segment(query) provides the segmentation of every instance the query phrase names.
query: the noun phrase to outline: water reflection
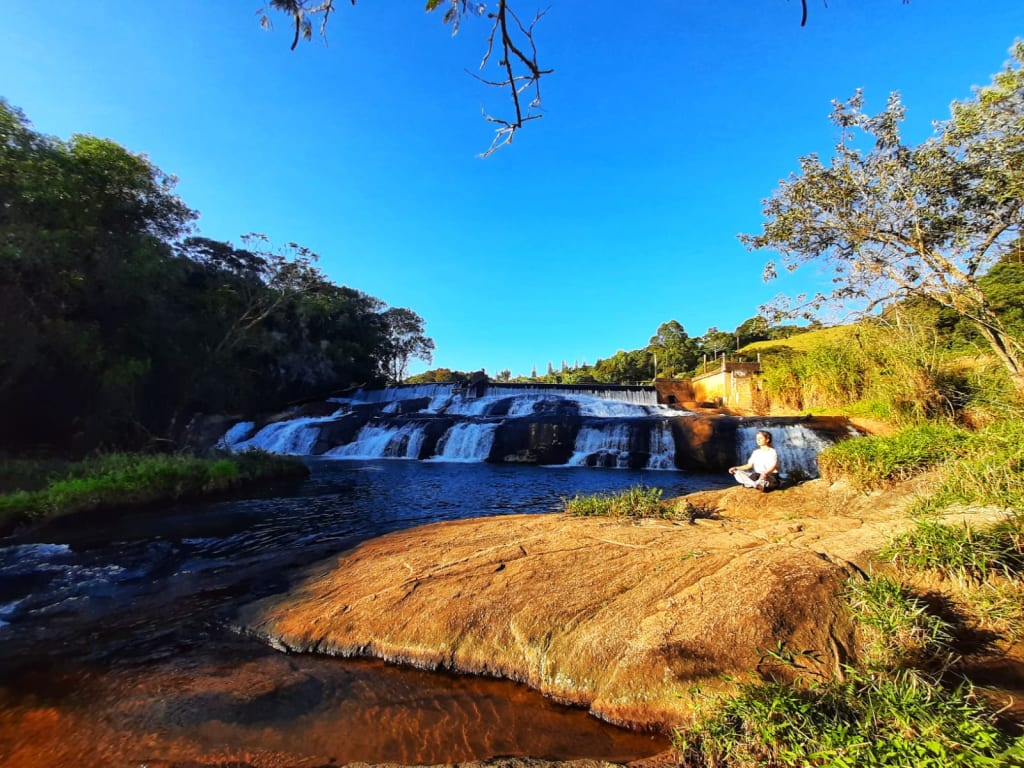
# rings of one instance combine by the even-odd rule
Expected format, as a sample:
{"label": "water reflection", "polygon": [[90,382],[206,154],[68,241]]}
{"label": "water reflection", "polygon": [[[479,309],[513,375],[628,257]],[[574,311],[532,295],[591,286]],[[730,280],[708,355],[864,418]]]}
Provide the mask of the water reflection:
{"label": "water reflection", "polygon": [[279,654],[227,630],[238,605],[286,588],[307,564],[381,533],[437,520],[509,513],[554,511],[561,497],[616,489],[640,482],[664,487],[668,497],[722,482],[678,473],[402,462],[316,462],[312,477],[292,493],[242,501],[128,514],[115,520],[100,516],[69,518],[0,543],[0,699],[0,753],[6,765],[88,765],[190,762],[265,765],[370,762],[442,763],[506,755],[627,760],[661,751],[666,740],[616,729],[513,683],[392,668],[378,663]]}

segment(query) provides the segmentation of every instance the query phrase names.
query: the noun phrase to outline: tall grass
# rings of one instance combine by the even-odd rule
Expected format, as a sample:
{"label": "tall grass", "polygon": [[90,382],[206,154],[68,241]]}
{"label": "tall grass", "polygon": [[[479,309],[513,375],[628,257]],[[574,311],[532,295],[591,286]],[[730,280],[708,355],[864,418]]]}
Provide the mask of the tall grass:
{"label": "tall grass", "polygon": [[911,477],[931,467],[958,457],[963,448],[966,432],[946,423],[930,423],[907,428],[892,436],[875,436],[839,442],[824,451],[817,457],[820,475],[831,482],[844,477],[860,488],[875,488]]}
{"label": "tall grass", "polygon": [[745,684],[736,698],[714,702],[709,710],[700,714],[693,728],[678,732],[673,740],[685,764],[694,768],[810,766],[856,768],[988,768],[1021,764],[1024,753],[1024,737],[1013,738],[994,725],[992,713],[978,701],[967,684],[948,690],[932,677],[910,669],[884,676],[848,669],[844,681],[811,682],[802,687],[770,682]]}
{"label": "tall grass", "polygon": [[930,506],[934,507],[957,503],[1000,506],[1024,512],[1024,415],[1018,410],[1015,417],[993,422],[978,431],[963,431],[958,460],[952,463],[943,471],[940,483],[931,499]]}
{"label": "tall grass", "polygon": [[858,626],[862,646],[861,661],[869,669],[940,668],[947,663],[952,650],[952,626],[930,610],[928,605],[911,590],[894,578],[886,575],[876,575],[871,578],[852,577],[847,583],[845,597]]}
{"label": "tall grass", "polygon": [[1011,578],[1024,572],[1024,517],[1013,515],[996,524],[981,528],[967,524],[952,526],[927,518],[918,520],[913,529],[894,538],[879,554],[901,568],[918,571],[928,571],[963,584],[978,584],[990,581],[994,577]]}
{"label": "tall grass", "polygon": [[863,389],[865,373],[864,362],[855,347],[847,345],[838,346],[822,345],[801,353],[790,351],[774,354],[764,359],[762,382],[765,392],[771,400],[789,408],[800,410],[816,408],[835,409],[860,399]]}
{"label": "tall grass", "polygon": [[0,528],[9,528],[21,522],[89,510],[175,500],[231,490],[247,483],[267,478],[305,475],[307,471],[302,463],[294,459],[258,452],[248,452],[221,459],[208,459],[179,455],[108,454],[70,465],[62,475],[53,477],[43,489],[23,490],[0,495]]}
{"label": "tall grass", "polygon": [[[797,410],[827,410],[856,415],[869,415],[903,424],[910,424],[937,417],[949,417],[964,399],[962,377],[951,363],[953,356],[939,343],[935,330],[924,325],[873,318],[844,328],[806,333],[794,338],[801,341],[799,346],[787,346],[789,339],[762,351],[762,388],[772,405]],[[837,340],[837,330],[844,330]]]}
{"label": "tall grass", "polygon": [[659,518],[675,516],[673,510],[661,504],[662,489],[637,485],[616,493],[595,494],[583,496],[579,495],[563,500],[564,512],[577,516],[600,516],[642,518]]}

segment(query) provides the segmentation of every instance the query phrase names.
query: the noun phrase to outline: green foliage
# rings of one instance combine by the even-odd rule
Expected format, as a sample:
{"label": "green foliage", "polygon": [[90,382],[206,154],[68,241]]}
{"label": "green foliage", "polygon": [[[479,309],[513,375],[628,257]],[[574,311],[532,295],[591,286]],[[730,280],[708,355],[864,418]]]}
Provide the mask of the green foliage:
{"label": "green foliage", "polygon": [[674,741],[686,764],[701,768],[717,768],[727,766],[828,766],[838,768],[940,768],[1008,765],[1024,753],[1024,737],[1012,738],[994,726],[992,714],[977,701],[968,685],[948,690],[935,679],[909,669],[887,675],[865,674],[848,668],[844,681],[812,682],[804,687],[768,682],[745,684],[735,698],[715,702],[701,714],[693,727],[676,733]]}
{"label": "green foliage", "polygon": [[447,368],[437,368],[439,369],[427,370],[422,373],[407,377],[403,382],[407,384],[457,383],[467,383],[472,377],[474,373],[451,370]]}
{"label": "green foliage", "polygon": [[[1024,184],[1024,81],[1024,41],[1012,49],[1014,60],[971,100],[954,104],[952,119],[940,126],[936,135],[916,147],[904,144],[899,130],[906,111],[897,94],[892,94],[884,111],[872,116],[864,111],[864,95],[859,91],[845,102],[835,102],[831,119],[840,136],[829,164],[813,153],[800,159],[800,172],[783,181],[764,205],[765,222],[760,234],[740,236],[750,249],[770,249],[782,253],[782,264],[789,272],[806,263],[825,264],[834,272],[832,293],[769,308],[773,314],[808,313],[830,302],[869,309],[898,298],[916,297],[938,305],[971,326],[1005,368],[1019,397],[1024,397],[1024,339],[1017,334],[1015,320],[993,304],[1003,298],[987,291],[980,280],[1002,256],[1011,252],[1024,220],[1019,202]],[[775,263],[766,265],[765,278],[777,275]],[[1019,289],[1008,299],[1016,302]]]}
{"label": "green foliage", "polygon": [[427,355],[433,343],[422,334],[422,320],[410,310],[392,307],[357,290],[332,284],[316,266],[317,255],[294,242],[275,248],[261,235],[244,236],[243,247],[188,235],[196,214],[174,194],[175,180],[145,159],[107,140],[81,135],[65,141],[37,134],[22,113],[0,100],[0,405],[0,445],[19,451],[37,449],[82,456],[101,446],[144,447],[167,443],[196,411],[254,411],[279,407],[282,403],[323,396],[347,386],[381,383],[410,357]]}
{"label": "green foliage", "polygon": [[945,525],[933,519],[919,519],[912,530],[895,537],[879,554],[901,568],[919,571],[931,571],[944,577],[966,583],[989,582],[994,576],[1011,577],[1024,572],[1024,516],[1016,514],[995,525],[980,529],[970,525]]}
{"label": "green foliage", "polygon": [[419,359],[429,364],[432,360],[432,354],[435,347],[434,342],[424,335],[424,320],[418,315],[408,308],[390,308],[381,315],[385,329],[386,347],[384,363],[389,383],[401,383],[405,378],[410,359]]}
{"label": "green foliage", "polygon": [[944,468],[938,486],[928,499],[917,508],[920,513],[956,503],[999,506],[1024,512],[1024,422],[1018,409],[1014,417],[992,423],[980,430],[972,432],[965,430],[961,432],[958,460]]}
{"label": "green foliage", "polygon": [[939,463],[948,461],[958,456],[963,446],[967,431],[942,423],[930,423],[907,428],[892,436],[873,436],[843,441],[828,448],[817,457],[820,474],[830,482],[844,476],[859,488],[874,488],[911,477]]}
{"label": "green foliage", "polygon": [[674,516],[673,511],[661,504],[662,489],[638,485],[616,493],[596,494],[585,496],[577,495],[570,499],[563,499],[564,511],[569,514],[577,516],[601,516],[639,518],[661,518]]}
{"label": "green foliage", "polygon": [[950,346],[949,338],[940,338],[934,317],[922,317],[918,310],[911,318],[906,307],[897,307],[885,315],[852,325],[809,332],[782,342],[763,342],[749,346],[744,352],[758,351],[762,361],[762,390],[772,405],[798,410],[825,410],[853,415],[865,415],[905,424],[951,415],[969,399],[968,389]]}
{"label": "green foliage", "polygon": [[885,669],[940,666],[948,661],[953,638],[950,624],[932,613],[927,604],[897,580],[887,575],[876,575],[868,578],[853,577],[847,581],[845,596],[855,619],[859,622],[863,642],[862,661],[871,669]]}
{"label": "green foliage", "polygon": [[212,460],[180,455],[105,454],[70,466],[63,475],[54,479],[40,490],[22,491],[0,495],[0,528],[7,529],[21,522],[90,510],[171,501],[231,490],[244,484],[271,478],[304,476],[308,470],[296,459],[254,451]]}
{"label": "green foliage", "polygon": [[655,334],[649,341],[647,349],[652,357],[657,356],[657,377],[668,378],[693,370],[698,363],[698,341],[690,338],[682,325],[674,319],[660,325]]}
{"label": "green foliage", "polygon": [[0,494],[42,489],[54,479],[66,473],[68,466],[67,462],[49,459],[42,460],[26,459],[0,459]]}

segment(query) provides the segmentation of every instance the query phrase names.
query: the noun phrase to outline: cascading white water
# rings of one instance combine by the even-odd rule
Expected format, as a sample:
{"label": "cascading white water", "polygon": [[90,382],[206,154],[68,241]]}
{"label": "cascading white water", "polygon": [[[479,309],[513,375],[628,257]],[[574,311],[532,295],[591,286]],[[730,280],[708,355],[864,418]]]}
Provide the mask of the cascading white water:
{"label": "cascading white water", "polygon": [[229,428],[218,444],[218,447],[231,450],[238,444],[244,440],[252,431],[256,424],[251,421],[242,421]]}
{"label": "cascading white water", "polygon": [[604,388],[599,384],[590,386],[584,385],[577,387],[570,385],[504,385],[491,383],[484,389],[483,396],[503,397],[516,396],[526,393],[541,393],[566,399],[589,398],[627,402],[636,405],[658,405],[657,392],[654,387],[641,387],[617,389],[610,387]]}
{"label": "cascading white water", "polygon": [[[581,397],[624,402],[636,405],[658,405],[658,396],[655,388],[643,386],[623,388],[605,387],[599,384],[574,386],[570,385],[506,385],[491,382],[479,393],[481,398],[496,398],[517,397],[527,394],[537,394],[566,399],[575,399]],[[426,398],[437,401],[464,395],[468,398],[476,398],[477,390],[473,387],[466,388],[452,383],[437,383],[433,384],[399,385],[380,389],[358,390],[349,398],[334,398],[336,402],[381,403],[402,400]]]}
{"label": "cascading white water", "polygon": [[737,429],[736,438],[737,463],[745,463],[757,446],[755,436],[758,431],[765,429],[772,435],[773,446],[779,454],[780,474],[784,477],[795,475],[811,478],[818,477],[817,455],[831,444],[801,424],[770,426],[742,426]]}
{"label": "cascading white water", "polygon": [[329,450],[323,455],[340,458],[397,458],[418,459],[425,435],[423,424],[410,423],[396,429],[392,426],[368,425],[364,426],[352,442]]}
{"label": "cascading white water", "polygon": [[383,412],[391,413],[397,410],[397,402],[405,400],[429,399],[429,404],[422,412],[433,413],[444,412],[450,402],[455,395],[452,384],[448,383],[438,384],[402,385],[381,389],[357,390],[351,398],[336,398],[336,402],[344,402],[352,405],[365,404],[388,403]]}
{"label": "cascading white water", "polygon": [[667,421],[656,422],[652,421],[643,423],[590,424],[583,426],[577,436],[573,454],[567,462],[568,466],[607,466],[612,462],[616,468],[629,467],[637,430],[648,430],[649,454],[645,469],[675,469],[675,444]]}
{"label": "cascading white water", "polygon": [[650,457],[647,464],[648,469],[670,470],[675,468],[675,443],[668,422],[661,422],[651,426],[650,433]]}
{"label": "cascading white water", "polygon": [[603,400],[596,397],[578,395],[573,397],[579,405],[581,416],[604,418],[623,418],[640,416],[657,415],[665,416],[682,414],[677,411],[673,411],[667,406],[654,403],[636,403],[617,400]]}
{"label": "cascading white water", "polygon": [[[690,415],[655,403],[655,391],[642,388],[604,391],[580,387],[490,385],[484,388],[461,388],[448,384],[428,384],[358,392],[351,398],[334,398],[339,407],[333,414],[319,417],[303,417],[269,424],[253,435],[254,422],[239,422],[228,430],[218,445],[232,452],[255,448],[283,454],[310,455],[326,451],[325,456],[358,459],[398,458],[419,459],[425,452],[432,460],[470,462],[493,461],[522,461],[524,456],[541,463],[565,461],[566,448],[562,441],[574,432],[577,438],[567,462],[569,466],[635,467],[647,454],[646,469],[674,469],[677,458],[672,426],[674,420]],[[735,463],[744,463],[755,448],[755,432],[766,426],[773,435],[783,475],[793,478],[818,476],[816,456],[833,442],[802,423],[784,424],[771,420],[743,420],[735,432]],[[435,437],[447,427],[447,431],[434,443]]]}
{"label": "cascading white water", "polygon": [[584,425],[577,436],[573,454],[566,463],[571,466],[585,466],[596,463],[602,466],[606,463],[602,459],[609,458],[615,462],[615,466],[624,467],[628,466],[629,455],[632,442],[632,432],[630,423],[620,423],[607,425]]}
{"label": "cascading white water", "polygon": [[493,446],[497,423],[474,423],[465,422],[453,425],[438,442],[436,460],[455,462],[477,462],[486,460]]}
{"label": "cascading white water", "polygon": [[410,399],[448,397],[452,395],[452,385],[446,383],[434,384],[402,385],[379,389],[357,390],[351,398],[352,402],[371,403],[379,403]]}
{"label": "cascading white water", "polygon": [[[325,418],[306,417],[287,421],[273,423],[266,426],[250,438],[231,443],[227,439],[234,431],[229,431],[222,440],[222,446],[234,452],[257,449],[279,454],[298,455],[309,455],[319,436],[319,430]],[[243,434],[246,432],[238,431],[233,434]],[[248,422],[250,430],[253,423]],[[236,430],[240,425],[231,429]]]}

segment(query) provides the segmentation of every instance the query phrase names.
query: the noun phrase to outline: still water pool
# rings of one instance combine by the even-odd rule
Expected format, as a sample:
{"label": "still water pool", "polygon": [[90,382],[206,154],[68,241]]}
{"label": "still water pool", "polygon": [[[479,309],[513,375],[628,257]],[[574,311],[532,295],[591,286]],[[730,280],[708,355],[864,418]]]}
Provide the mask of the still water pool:
{"label": "still water pool", "polygon": [[387,532],[434,521],[479,516],[558,511],[565,496],[618,490],[639,483],[663,488],[666,497],[725,484],[725,479],[684,473],[401,461],[310,461],[311,477],[302,483],[251,499],[109,515],[76,515],[0,541],[0,763],[7,765],[167,765],[174,764],[311,765],[354,762],[446,763],[504,755],[629,760],[665,749],[665,738],[622,731],[510,682],[401,669],[378,663],[280,654],[230,630],[238,605],[286,589],[306,565]]}

